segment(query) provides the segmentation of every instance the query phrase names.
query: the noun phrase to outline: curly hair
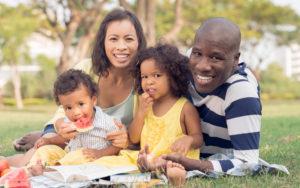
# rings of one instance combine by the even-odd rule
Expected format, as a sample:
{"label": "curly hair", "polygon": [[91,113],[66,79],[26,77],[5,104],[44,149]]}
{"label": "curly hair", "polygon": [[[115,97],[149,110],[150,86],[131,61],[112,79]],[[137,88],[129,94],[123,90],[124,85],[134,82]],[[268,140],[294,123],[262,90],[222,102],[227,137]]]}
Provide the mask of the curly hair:
{"label": "curly hair", "polygon": [[188,82],[190,77],[189,60],[187,57],[179,53],[178,49],[174,46],[167,44],[159,44],[155,47],[150,47],[137,53],[137,54],[132,61],[137,62],[133,67],[131,71],[135,80],[135,89],[139,94],[143,93],[141,79],[141,73],[140,69],[141,65],[145,60],[152,59],[155,61],[157,66],[162,70],[167,73],[169,79],[171,91],[175,97],[180,97],[186,94],[188,89]]}
{"label": "curly hair", "polygon": [[94,45],[91,57],[92,59],[92,63],[93,71],[96,75],[101,76],[108,76],[108,69],[111,65],[111,64],[106,54],[105,49],[105,40],[108,24],[114,21],[129,20],[133,25],[135,29],[138,40],[138,47],[137,51],[139,51],[146,48],[146,40],[144,35],[142,26],[138,19],[135,15],[130,12],[126,10],[117,9],[112,11],[103,19],[103,20],[99,28],[96,36],[96,40]]}
{"label": "curly hair", "polygon": [[97,96],[98,92],[98,87],[97,85],[92,79],[89,75],[80,70],[78,70],[70,69],[59,76],[54,85],[54,94],[55,100],[58,105],[60,105],[60,102],[58,98],[59,95],[64,95],[69,94],[69,93],[74,91],[82,84],[86,87],[90,97]]}

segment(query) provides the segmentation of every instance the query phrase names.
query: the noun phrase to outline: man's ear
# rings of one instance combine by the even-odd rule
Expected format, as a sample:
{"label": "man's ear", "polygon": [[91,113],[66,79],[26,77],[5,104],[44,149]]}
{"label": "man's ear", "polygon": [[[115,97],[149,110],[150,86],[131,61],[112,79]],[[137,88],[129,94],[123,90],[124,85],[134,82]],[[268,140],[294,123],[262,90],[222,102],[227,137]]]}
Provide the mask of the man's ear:
{"label": "man's ear", "polygon": [[240,52],[238,52],[234,57],[234,67],[238,67],[237,66],[239,62]]}

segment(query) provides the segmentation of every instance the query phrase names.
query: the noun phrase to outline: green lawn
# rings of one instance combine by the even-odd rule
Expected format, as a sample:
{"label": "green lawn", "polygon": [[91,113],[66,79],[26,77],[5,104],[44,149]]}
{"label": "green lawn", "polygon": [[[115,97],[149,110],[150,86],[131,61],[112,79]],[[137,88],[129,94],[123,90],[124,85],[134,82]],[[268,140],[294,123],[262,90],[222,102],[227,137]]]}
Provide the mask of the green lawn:
{"label": "green lawn", "polygon": [[[283,174],[267,174],[259,176],[238,177],[228,177],[217,179],[211,179],[201,178],[193,179],[186,183],[186,187],[269,187],[300,187],[300,104],[300,100],[296,101],[263,101],[263,114],[261,132],[260,153],[260,157],[270,163],[281,164],[286,166],[290,172],[290,176]],[[16,153],[13,148],[12,145],[13,140],[33,130],[41,130],[44,124],[51,116],[56,109],[56,105],[48,105],[46,106],[42,106],[26,107],[26,109],[20,111],[13,108],[0,109],[0,155],[8,156]]]}

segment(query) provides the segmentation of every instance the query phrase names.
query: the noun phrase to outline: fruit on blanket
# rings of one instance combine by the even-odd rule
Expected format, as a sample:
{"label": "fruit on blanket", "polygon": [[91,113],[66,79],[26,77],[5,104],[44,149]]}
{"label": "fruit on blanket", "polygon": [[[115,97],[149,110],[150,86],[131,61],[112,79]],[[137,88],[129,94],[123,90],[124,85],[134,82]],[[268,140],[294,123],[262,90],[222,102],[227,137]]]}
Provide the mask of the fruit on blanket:
{"label": "fruit on blanket", "polygon": [[28,178],[26,179],[16,179],[6,180],[5,183],[4,187],[7,188],[31,188],[31,185],[29,180]]}
{"label": "fruit on blanket", "polygon": [[93,129],[93,125],[92,120],[88,117],[84,117],[82,116],[81,118],[77,119],[74,123],[75,127],[76,125],[76,130],[79,132],[86,132],[92,129]]}
{"label": "fruit on blanket", "polygon": [[3,171],[10,168],[10,166],[8,162],[4,159],[0,159],[0,173],[2,173],[2,171]]}
{"label": "fruit on blanket", "polygon": [[156,158],[157,158],[155,154],[148,154],[147,157],[147,161],[149,164],[153,164],[155,162]]}
{"label": "fruit on blanket", "polygon": [[9,168],[4,170],[1,172],[1,177],[8,173],[12,171],[13,170]]}
{"label": "fruit on blanket", "polygon": [[[1,177],[0,181],[0,185],[5,185],[6,182],[10,182],[12,183],[8,185],[11,185],[17,184],[17,181],[10,181],[13,180],[20,180],[21,182],[25,182],[29,181],[29,180],[26,169],[24,168],[20,168],[15,170],[14,170],[6,174],[2,177]],[[24,185],[28,185],[26,184],[28,183],[24,184]],[[18,184],[20,184],[19,182]],[[13,187],[12,185],[11,187]]]}

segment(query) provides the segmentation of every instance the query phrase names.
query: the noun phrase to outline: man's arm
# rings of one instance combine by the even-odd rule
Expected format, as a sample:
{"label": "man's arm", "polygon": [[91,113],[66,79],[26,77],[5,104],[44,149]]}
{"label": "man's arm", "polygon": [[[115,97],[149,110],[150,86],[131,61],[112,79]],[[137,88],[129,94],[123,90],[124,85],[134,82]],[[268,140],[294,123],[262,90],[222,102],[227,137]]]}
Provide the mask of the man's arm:
{"label": "man's arm", "polygon": [[199,170],[205,172],[209,170],[214,170],[213,167],[212,163],[210,161],[198,160],[187,158],[179,154],[175,153],[173,154],[163,154],[162,157],[163,159],[172,161],[180,164],[183,165],[186,170]]}

